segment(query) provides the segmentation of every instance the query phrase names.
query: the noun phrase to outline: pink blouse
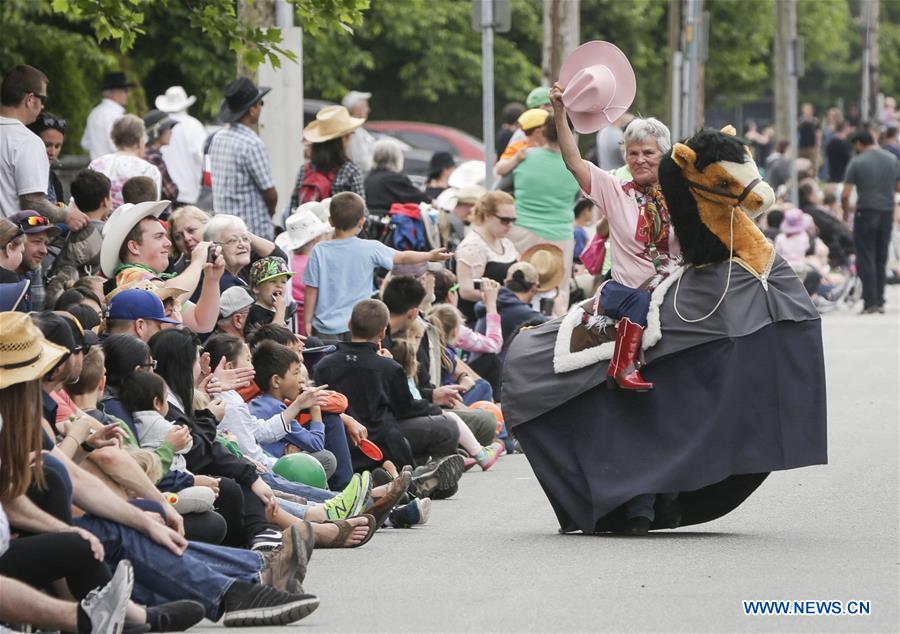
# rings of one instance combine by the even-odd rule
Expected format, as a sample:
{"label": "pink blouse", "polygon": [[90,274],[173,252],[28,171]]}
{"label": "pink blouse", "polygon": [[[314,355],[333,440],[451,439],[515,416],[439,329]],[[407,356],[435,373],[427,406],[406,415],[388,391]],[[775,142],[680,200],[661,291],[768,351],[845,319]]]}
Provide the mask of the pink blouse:
{"label": "pink blouse", "polygon": [[[585,196],[591,199],[608,218],[610,235],[608,242],[612,259],[612,278],[623,285],[633,288],[638,288],[647,280],[656,274],[656,269],[646,241],[639,238],[646,231],[639,207],[638,198],[639,193],[634,188],[589,162],[585,161],[590,171],[591,181],[590,191],[583,192]],[[668,253],[664,253],[662,247],[659,254],[663,259],[678,258],[681,253],[674,227],[668,225]]]}

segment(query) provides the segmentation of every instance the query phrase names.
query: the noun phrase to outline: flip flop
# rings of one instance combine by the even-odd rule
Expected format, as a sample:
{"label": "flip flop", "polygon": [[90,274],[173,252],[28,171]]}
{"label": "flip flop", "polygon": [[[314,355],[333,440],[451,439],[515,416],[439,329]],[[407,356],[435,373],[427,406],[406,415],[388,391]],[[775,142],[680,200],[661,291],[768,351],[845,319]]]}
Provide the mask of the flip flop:
{"label": "flip flop", "polygon": [[369,541],[376,531],[374,516],[368,515],[362,515],[358,517],[363,517],[367,519],[368,531],[363,541],[358,544],[350,545],[346,543],[353,531],[357,526],[351,525],[349,521],[345,520],[327,521],[321,523],[335,525],[338,529],[338,534],[332,539],[326,543],[320,545],[321,548],[355,548],[363,545]]}

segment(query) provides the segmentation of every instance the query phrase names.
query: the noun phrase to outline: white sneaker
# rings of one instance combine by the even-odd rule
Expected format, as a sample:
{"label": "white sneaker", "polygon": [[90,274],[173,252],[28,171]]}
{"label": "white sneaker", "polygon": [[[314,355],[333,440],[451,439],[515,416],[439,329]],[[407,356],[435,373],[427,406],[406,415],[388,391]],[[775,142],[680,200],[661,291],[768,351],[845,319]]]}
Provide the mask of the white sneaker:
{"label": "white sneaker", "polygon": [[97,634],[122,634],[125,622],[125,612],[133,589],[134,577],[132,567],[129,561],[123,559],[118,565],[112,579],[104,586],[91,591],[80,603],[82,609],[91,621],[91,632]]}

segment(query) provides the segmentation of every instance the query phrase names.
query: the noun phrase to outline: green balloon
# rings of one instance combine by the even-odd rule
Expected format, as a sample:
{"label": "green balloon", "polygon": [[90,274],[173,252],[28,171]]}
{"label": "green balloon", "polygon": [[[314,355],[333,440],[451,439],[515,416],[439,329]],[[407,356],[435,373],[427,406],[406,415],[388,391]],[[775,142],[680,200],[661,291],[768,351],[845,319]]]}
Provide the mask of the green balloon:
{"label": "green balloon", "polygon": [[291,481],[327,490],[327,482],[325,470],[319,461],[311,455],[306,453],[296,453],[283,456],[276,463],[272,469],[275,473]]}

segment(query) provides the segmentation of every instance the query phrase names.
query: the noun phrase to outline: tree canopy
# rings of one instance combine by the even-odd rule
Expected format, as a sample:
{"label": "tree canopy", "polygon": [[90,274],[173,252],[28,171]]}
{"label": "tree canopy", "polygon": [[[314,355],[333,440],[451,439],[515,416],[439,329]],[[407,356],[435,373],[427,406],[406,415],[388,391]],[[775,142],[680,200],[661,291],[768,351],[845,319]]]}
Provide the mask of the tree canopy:
{"label": "tree canopy", "polygon": [[[145,113],[154,96],[177,83],[198,97],[193,113],[210,120],[218,109],[224,86],[234,77],[238,59],[251,66],[264,61],[293,64],[290,53],[281,49],[279,30],[257,28],[239,16],[238,0],[3,0],[0,5],[0,57],[7,66],[27,62],[43,70],[50,80],[48,109],[70,120],[66,152],[77,152],[84,120],[97,99],[102,75],[108,70],[123,70],[140,85],[133,92],[128,110]],[[427,120],[456,126],[481,136],[481,37],[470,25],[471,0],[293,0],[296,23],[304,29],[303,60],[305,95],[337,101],[349,89],[373,91],[373,117]],[[775,0],[706,0],[711,22],[705,85],[706,105],[736,105],[764,99],[772,92]],[[861,68],[860,0],[797,0],[798,30],[805,40],[806,74],[800,83],[800,98],[824,108],[841,99],[845,103],[858,102]],[[581,0],[581,40],[604,39],[617,43],[631,59],[639,81],[634,111],[666,118],[668,0]],[[542,0],[514,0],[511,32],[495,35],[495,93],[498,112],[507,101],[521,101],[540,80]],[[900,1],[881,0],[881,91],[895,95],[900,94]]]}

